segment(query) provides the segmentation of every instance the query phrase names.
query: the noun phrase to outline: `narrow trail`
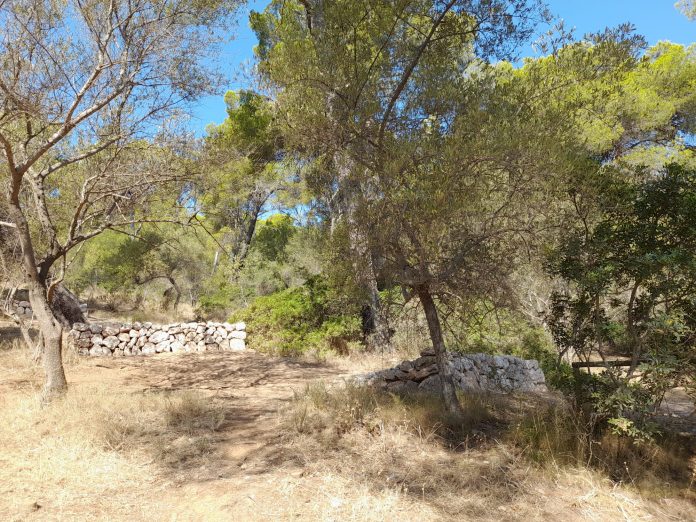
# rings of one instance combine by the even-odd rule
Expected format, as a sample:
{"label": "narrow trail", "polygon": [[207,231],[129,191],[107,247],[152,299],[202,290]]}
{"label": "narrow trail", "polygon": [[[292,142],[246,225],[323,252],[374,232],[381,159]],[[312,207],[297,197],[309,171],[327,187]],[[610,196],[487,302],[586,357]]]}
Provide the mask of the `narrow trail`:
{"label": "narrow trail", "polygon": [[193,354],[165,354],[144,358],[91,358],[81,362],[79,371],[73,372],[73,383],[82,386],[98,385],[117,388],[131,393],[181,391],[189,390],[207,395],[225,410],[224,423],[218,428],[214,451],[216,458],[213,464],[186,471],[174,470],[162,477],[158,493],[148,500],[155,512],[166,513],[169,520],[272,520],[279,516],[287,517],[288,502],[292,496],[293,511],[298,520],[315,517],[316,513],[303,510],[303,505],[312,510],[320,484],[315,484],[312,476],[305,476],[302,465],[277,443],[284,433],[279,421],[279,412],[288,405],[296,392],[300,392],[309,384],[319,380],[334,382],[350,377],[351,373],[328,365],[262,355],[252,351]]}

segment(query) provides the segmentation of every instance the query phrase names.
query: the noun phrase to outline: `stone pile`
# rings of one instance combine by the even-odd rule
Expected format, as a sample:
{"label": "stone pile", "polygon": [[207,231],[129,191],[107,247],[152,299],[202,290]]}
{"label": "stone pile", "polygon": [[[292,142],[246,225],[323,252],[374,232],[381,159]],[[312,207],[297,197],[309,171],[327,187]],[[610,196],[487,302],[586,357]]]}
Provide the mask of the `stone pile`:
{"label": "stone pile", "polygon": [[[33,319],[33,313],[31,305],[28,301],[20,300],[21,301],[13,300],[11,306],[11,312],[23,319]],[[80,303],[80,308],[82,312],[86,314],[88,310],[88,306],[84,303]]]}
{"label": "stone pile", "polygon": [[[468,354],[460,354],[448,353],[448,360],[453,372],[455,385],[464,390],[471,392],[490,392],[499,393],[522,392],[540,392],[547,391],[544,375],[537,360],[526,360],[508,355]],[[426,391],[438,391],[441,385],[434,354],[425,351],[420,358],[410,361],[404,361],[396,367],[367,374],[360,377],[357,382],[380,387],[393,392]]]}
{"label": "stone pile", "polygon": [[142,323],[137,322],[130,324],[104,323],[75,323],[68,335],[80,355],[105,356],[131,356],[170,352],[240,351],[245,349],[246,329],[244,322],[236,323],[198,322],[157,325],[147,322]]}
{"label": "stone pile", "polygon": [[31,304],[27,301],[12,301],[11,310],[12,312],[21,318],[26,319],[30,319],[34,316],[31,308]]}

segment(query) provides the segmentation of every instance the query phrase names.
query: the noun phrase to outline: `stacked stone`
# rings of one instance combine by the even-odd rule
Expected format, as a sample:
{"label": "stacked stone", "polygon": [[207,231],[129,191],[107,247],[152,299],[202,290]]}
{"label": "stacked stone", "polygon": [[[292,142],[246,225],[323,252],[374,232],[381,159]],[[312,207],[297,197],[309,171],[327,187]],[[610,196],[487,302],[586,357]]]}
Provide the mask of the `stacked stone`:
{"label": "stacked stone", "polygon": [[246,327],[244,323],[227,323],[205,322],[177,323],[166,325],[156,325],[149,322],[142,323],[137,322],[130,324],[102,323],[93,323],[89,324],[75,323],[69,335],[80,355],[105,356],[126,356],[145,355],[166,352],[240,351],[245,349]]}
{"label": "stacked stone", "polygon": [[30,319],[34,316],[31,308],[31,304],[27,301],[12,301],[12,309],[15,314],[21,318],[26,319]]}
{"label": "stacked stone", "polygon": [[[28,301],[12,301],[12,308],[13,312],[21,318],[28,319],[33,318],[33,313],[31,305]],[[80,303],[80,308],[85,315],[88,311],[88,305],[85,303]]]}
{"label": "stacked stone", "polygon": [[[470,354],[456,354],[448,353],[448,363],[452,369],[455,385],[468,392],[490,392],[499,393],[522,392],[540,392],[547,391],[544,375],[537,360],[528,360],[506,355]],[[396,367],[368,374],[360,377],[359,382],[380,387],[392,392],[425,391],[437,391],[441,385],[435,357],[432,353],[424,352],[420,358],[412,361],[405,361]]]}

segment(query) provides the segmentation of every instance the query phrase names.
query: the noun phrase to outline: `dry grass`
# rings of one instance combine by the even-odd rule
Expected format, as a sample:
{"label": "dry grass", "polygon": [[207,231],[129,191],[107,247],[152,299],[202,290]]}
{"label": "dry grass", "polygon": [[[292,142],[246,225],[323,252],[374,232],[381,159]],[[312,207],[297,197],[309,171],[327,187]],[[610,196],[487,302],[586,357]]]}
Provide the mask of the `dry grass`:
{"label": "dry grass", "polygon": [[372,388],[347,383],[338,390],[327,387],[322,381],[306,386],[302,393],[298,393],[288,414],[288,422],[293,431],[303,434],[312,434],[329,443],[356,429],[361,429],[371,433],[382,433],[386,428],[398,427],[426,439],[437,439],[452,446],[465,447],[483,430],[489,428],[494,419],[489,412],[494,401],[491,397],[459,396],[464,408],[463,417],[453,417],[447,413],[441,401],[431,394],[416,394],[403,396],[378,392]]}
{"label": "dry grass", "polygon": [[[447,416],[436,398],[429,396],[398,397],[355,386],[330,387],[318,382],[305,387],[274,423],[269,419],[235,420],[236,398],[214,399],[195,390],[130,392],[118,386],[127,371],[70,359],[69,375],[90,378],[72,379],[68,395],[44,409],[36,399],[42,375],[19,343],[0,343],[0,520],[321,520],[384,521],[449,520],[696,520],[696,507],[674,487],[654,487],[652,496],[643,494],[639,488],[561,456],[569,449],[567,419],[562,411],[546,410],[549,402],[517,398],[463,397],[466,414],[462,419]],[[229,453],[246,447],[255,448],[238,457]],[[263,396],[256,386],[247,392]],[[265,393],[277,393],[270,383]],[[111,379],[98,383],[94,377]]]}
{"label": "dry grass", "polygon": [[509,430],[505,433],[504,440],[520,450],[532,461],[542,466],[583,466],[599,471],[616,483],[628,483],[643,494],[652,498],[657,498],[677,492],[696,501],[696,493],[693,489],[696,477],[696,441],[692,438],[666,433],[651,442],[635,442],[628,438],[616,435],[610,432],[594,433],[587,417],[564,402],[558,402],[551,404],[539,404],[514,416]]}
{"label": "dry grass", "polygon": [[15,344],[0,343],[1,381],[13,389],[0,395],[0,506],[0,520],[19,520],[32,514],[41,519],[42,510],[49,505],[53,520],[84,520],[103,517],[122,519],[148,517],[148,509],[139,499],[143,491],[157,486],[162,477],[185,472],[187,468],[212,458],[215,450],[215,432],[224,420],[224,415],[210,400],[191,392],[128,394],[102,386],[74,385],[65,396],[46,407],[41,405],[38,395],[40,370],[31,363],[27,349]]}
{"label": "dry grass", "polygon": [[520,421],[541,406],[525,400],[484,397],[463,397],[465,418],[454,419],[447,415],[436,398],[425,396],[403,398],[371,389],[348,386],[329,388],[323,385],[312,385],[297,396],[284,418],[288,450],[303,465],[317,473],[339,473],[361,487],[368,487],[377,492],[398,492],[402,497],[426,505],[439,519],[490,520],[535,520],[565,518],[571,520],[693,520],[696,513],[688,488],[681,490],[663,478],[660,488],[651,488],[647,496],[637,484],[617,482],[600,469],[586,466],[570,455],[569,426],[536,417],[536,441],[532,440],[528,426]]}
{"label": "dry grass", "polygon": [[163,310],[154,303],[130,304],[126,301],[117,297],[113,299],[89,300],[94,305],[98,304],[98,308],[93,306],[89,312],[89,319],[95,321],[110,321],[130,323],[137,322],[151,322],[157,324],[167,324],[175,322],[187,322],[195,320],[196,313],[193,307],[187,303],[180,303],[176,310]]}

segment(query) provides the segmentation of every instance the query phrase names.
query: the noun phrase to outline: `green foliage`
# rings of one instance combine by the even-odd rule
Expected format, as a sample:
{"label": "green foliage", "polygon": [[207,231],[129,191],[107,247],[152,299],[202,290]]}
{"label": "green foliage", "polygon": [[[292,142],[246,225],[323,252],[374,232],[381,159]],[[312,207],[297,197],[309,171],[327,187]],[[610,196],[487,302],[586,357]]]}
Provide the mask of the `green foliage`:
{"label": "green foliage", "polygon": [[[608,419],[614,431],[642,438],[648,437],[653,430],[649,419],[668,388],[683,386],[693,391],[696,367],[696,226],[696,172],[672,163],[663,172],[634,179],[607,170],[597,194],[597,204],[605,210],[591,228],[586,224],[567,236],[550,259],[548,270],[568,283],[571,291],[554,295],[550,323],[555,340],[562,350],[573,350],[585,360],[595,352],[603,357],[609,351],[630,356],[632,365],[626,374],[606,370],[591,395],[598,414]],[[640,373],[640,383],[632,381]]]}
{"label": "green foliage", "polygon": [[203,316],[212,317],[223,316],[227,310],[229,310],[234,302],[239,300],[241,296],[241,290],[234,280],[234,272],[226,264],[221,267],[207,280],[202,289],[200,297],[197,304],[199,310]]}
{"label": "green foliage", "polygon": [[254,241],[254,246],[267,261],[283,261],[287,260],[288,254],[286,249],[290,240],[296,231],[292,218],[286,215],[278,214],[259,222]]}
{"label": "green foliage", "polygon": [[325,280],[320,277],[313,277],[300,287],[291,288],[266,296],[256,298],[249,307],[236,313],[232,319],[246,321],[250,346],[258,350],[285,355],[296,355],[313,351],[320,352],[339,347],[347,341],[358,340],[360,333],[360,322],[359,315],[340,299],[333,295]]}
{"label": "green foliage", "polygon": [[675,7],[680,11],[690,20],[696,20],[696,2],[693,0],[679,0],[675,3]]}
{"label": "green foliage", "polygon": [[658,433],[658,426],[651,418],[656,406],[655,396],[649,390],[637,383],[628,382],[617,377],[616,372],[608,371],[595,379],[598,384],[592,394],[593,406],[599,421],[606,422],[606,426],[616,435],[627,436],[636,441],[643,442],[650,440]]}
{"label": "green foliage", "polygon": [[223,258],[215,272],[204,284],[198,306],[200,312],[206,316],[225,317],[231,312],[248,306],[255,298],[272,294],[290,288],[301,286],[307,280],[322,272],[322,261],[319,254],[321,247],[321,232],[313,227],[295,227],[287,216],[278,215],[260,223],[245,262],[241,267],[229,259]]}
{"label": "green foliage", "polygon": [[93,239],[89,244],[83,258],[81,269],[71,277],[71,282],[76,291],[81,291],[92,284],[96,284],[111,292],[125,286],[132,286],[134,277],[137,273],[141,258],[148,250],[148,244],[143,241],[135,241],[125,235],[107,231]]}
{"label": "green foliage", "polygon": [[219,244],[223,246],[231,262],[243,263],[255,232],[257,221],[271,201],[292,184],[290,173],[292,168],[291,164],[283,160],[282,138],[275,120],[274,104],[266,97],[251,91],[241,90],[228,92],[225,96],[227,107],[227,117],[222,124],[208,126],[204,149],[205,173],[200,176],[195,186],[197,204],[202,211]]}
{"label": "green foliage", "polygon": [[468,321],[449,321],[448,345],[451,349],[467,353],[478,352],[493,354],[508,354],[527,359],[538,360],[546,378],[547,384],[553,388],[570,393],[575,389],[575,379],[571,367],[559,358],[557,349],[546,330],[540,326],[531,324],[524,316],[512,310],[489,308],[490,303],[480,303],[467,313]]}
{"label": "green foliage", "polygon": [[113,231],[106,231],[87,242],[77,258],[67,280],[68,284],[78,292],[87,289],[96,290],[100,289],[126,300],[140,301],[146,292],[152,295],[151,289],[157,289],[160,305],[166,308],[180,300],[186,294],[194,298],[198,296],[204,283],[206,266],[210,266],[206,257],[206,245],[201,243],[192,231],[176,225],[163,224],[157,225],[145,224],[124,234]]}

